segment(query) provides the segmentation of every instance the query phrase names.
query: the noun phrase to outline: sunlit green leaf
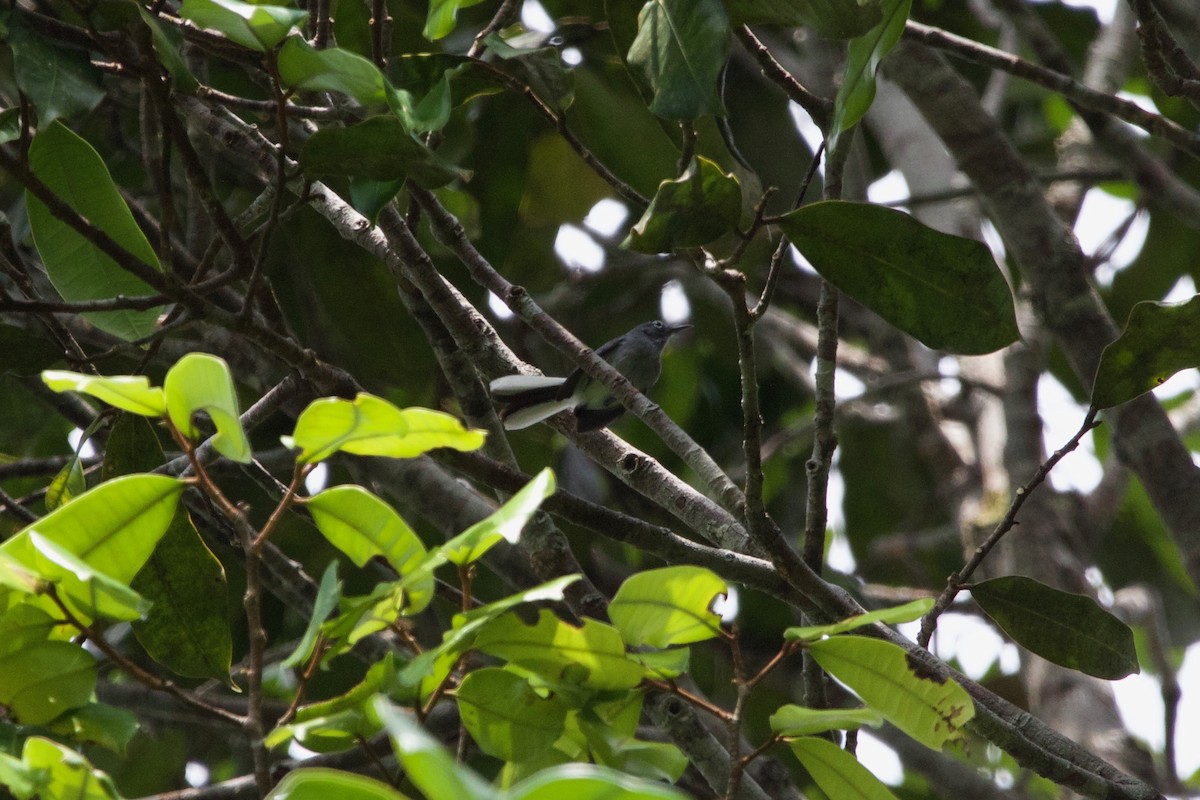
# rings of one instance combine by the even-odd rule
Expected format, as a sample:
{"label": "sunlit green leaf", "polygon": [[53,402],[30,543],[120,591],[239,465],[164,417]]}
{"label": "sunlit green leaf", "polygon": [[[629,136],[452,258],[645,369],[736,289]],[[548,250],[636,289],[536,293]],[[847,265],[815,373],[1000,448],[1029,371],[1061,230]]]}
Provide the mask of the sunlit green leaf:
{"label": "sunlit green leaf", "polygon": [[972,596],[979,605],[1014,641],[1049,661],[1102,679],[1115,680],[1140,672],[1132,629],[1102,608],[1091,598],[1058,590],[1027,577],[1014,574],[970,585]]}
{"label": "sunlit green leaf", "polygon": [[406,800],[406,796],[389,785],[368,777],[338,770],[326,768],[303,767],[289,772],[266,797],[266,800],[342,800]]}
{"label": "sunlit green leaf", "polygon": [[203,353],[189,353],[179,360],[167,373],[163,387],[170,419],[177,429],[191,439],[201,434],[193,419],[193,415],[201,411],[207,413],[218,432],[213,439],[213,447],[224,456],[234,461],[248,464],[251,459],[250,446],[240,422],[237,394],[228,366],[224,360],[212,355]]}
{"label": "sunlit green leaf", "polygon": [[631,776],[609,768],[584,764],[569,764],[542,770],[513,787],[505,800],[561,800],[566,797],[575,800],[687,800],[687,795],[673,787]]}
{"label": "sunlit green leaf", "polygon": [[56,719],[49,725],[49,729],[56,734],[69,737],[76,742],[86,742],[98,744],[123,756],[129,743],[139,730],[140,725],[136,716],[128,710],[96,702],[90,702],[81,707],[72,710]]}
{"label": "sunlit green leaf", "polygon": [[831,730],[847,730],[856,729],[863,725],[878,727],[883,723],[884,719],[880,713],[870,708],[844,709],[815,709],[789,704],[781,707],[769,718],[771,730],[778,735],[786,737],[806,736]]}
{"label": "sunlit green leaf", "polygon": [[366,393],[359,393],[353,402],[338,398],[324,398],[313,402],[301,413],[292,436],[284,438],[285,446],[301,448],[298,460],[304,463],[316,463],[339,451],[360,455],[409,458],[440,447],[462,450],[473,450],[481,446],[486,434],[482,431],[465,428],[456,418],[444,413],[422,408],[400,409],[383,399]]}
{"label": "sunlit green leaf", "polygon": [[505,539],[512,545],[517,542],[524,527],[537,511],[544,499],[555,493],[556,483],[552,469],[545,468],[502,506],[486,518],[475,524],[439,548],[438,553],[451,563],[462,566],[475,562],[496,544]]}
{"label": "sunlit green leaf", "polygon": [[41,377],[48,387],[57,392],[74,391],[87,394],[124,411],[148,417],[160,417],[166,414],[166,403],[162,388],[150,385],[148,377],[139,375],[96,376],[61,370],[44,370]]}
{"label": "sunlit green leaf", "polygon": [[563,732],[568,706],[554,696],[545,697],[535,692],[528,682],[511,672],[497,668],[484,668],[470,672],[454,692],[464,726],[484,752],[507,761],[525,761],[553,744]]}
{"label": "sunlit green leaf", "polygon": [[961,354],[987,354],[1015,341],[1019,335],[1011,292],[989,249],[982,242],[938,232],[905,213],[874,204],[828,201],[804,206],[780,219],[780,227],[819,273],[838,288],[931,348]]}
{"label": "sunlit green leaf", "polygon": [[90,699],[95,688],[97,677],[95,659],[82,647],[68,642],[54,641],[41,641],[21,650],[0,656],[0,702],[8,707],[17,720],[26,725],[42,725],[72,709],[82,706]]}
{"label": "sunlit green leaf", "polygon": [[422,34],[428,41],[435,41],[444,37],[455,29],[458,10],[479,4],[483,0],[430,0],[427,17]]}
{"label": "sunlit green leaf", "polygon": [[542,609],[534,626],[526,625],[517,615],[510,613],[496,619],[479,632],[475,640],[475,649],[515,663],[539,673],[554,681],[600,689],[630,689],[642,681],[643,667],[626,657],[624,644],[615,628],[592,619],[584,618],[582,628],[560,621],[550,610]]}
{"label": "sunlit green leaf", "polygon": [[949,679],[940,679],[919,668],[917,662],[910,660],[903,648],[889,642],[857,636],[836,636],[809,644],[808,649],[821,667],[856,692],[868,706],[880,712],[887,720],[918,741],[934,750],[941,750],[945,743],[962,739],[965,725],[974,715],[974,706],[970,697],[960,685]]}
{"label": "sunlit green leaf", "polygon": [[791,748],[806,770],[826,796],[840,800],[896,800],[896,796],[852,755],[831,742],[813,737],[803,737],[790,742]]}
{"label": "sunlit green leaf", "polygon": [[814,641],[825,637],[847,632],[863,626],[875,623],[895,624],[913,621],[920,618],[932,608],[935,601],[931,598],[922,598],[902,605],[856,615],[832,624],[824,625],[790,627],[784,631],[784,637],[789,640]]}
{"label": "sunlit green leaf", "polygon": [[62,547],[42,536],[35,529],[28,533],[31,548],[40,556],[38,567],[43,574],[52,572],[56,573],[57,590],[90,618],[103,618],[126,621],[138,620],[145,615],[152,604],[128,586],[100,572]]}
{"label": "sunlit green leaf", "polygon": [[235,0],[184,0],[179,11],[181,17],[191,21],[201,28],[208,28],[224,34],[231,40],[247,48],[262,52],[272,49],[286,37],[292,29],[307,19],[307,13],[298,9],[281,6],[246,3]]}
{"label": "sunlit green leaf", "polygon": [[660,648],[703,641],[720,635],[720,617],[711,610],[716,598],[729,592],[726,582],[710,570],[701,567],[677,566],[638,572],[625,580],[610,603],[609,616],[627,644],[634,646],[647,645]]}
{"label": "sunlit green leaf", "polygon": [[54,741],[35,735],[26,740],[22,754],[24,763],[33,770],[40,772],[40,800],[119,800],[120,795],[109,776],[91,765],[84,756]]}
{"label": "sunlit green leaf", "polygon": [[383,698],[377,698],[373,706],[373,712],[387,731],[397,757],[407,776],[429,800],[492,800],[495,796],[495,790],[472,772],[456,762],[453,756],[431,737],[411,714],[396,707]]}

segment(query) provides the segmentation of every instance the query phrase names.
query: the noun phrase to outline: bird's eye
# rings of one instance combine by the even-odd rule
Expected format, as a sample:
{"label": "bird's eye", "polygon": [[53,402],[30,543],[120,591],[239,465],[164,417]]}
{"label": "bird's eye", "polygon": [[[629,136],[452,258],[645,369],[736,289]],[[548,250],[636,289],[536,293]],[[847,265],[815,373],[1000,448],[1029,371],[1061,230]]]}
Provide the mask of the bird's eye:
{"label": "bird's eye", "polygon": [[657,321],[653,323],[656,330],[661,330],[665,327],[661,321]]}

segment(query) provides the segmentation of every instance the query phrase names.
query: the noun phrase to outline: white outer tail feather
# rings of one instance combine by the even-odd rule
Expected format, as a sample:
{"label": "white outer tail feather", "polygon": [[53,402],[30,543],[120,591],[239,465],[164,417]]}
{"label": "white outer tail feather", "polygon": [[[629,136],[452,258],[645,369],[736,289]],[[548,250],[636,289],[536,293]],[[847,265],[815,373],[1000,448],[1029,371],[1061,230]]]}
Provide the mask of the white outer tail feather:
{"label": "white outer tail feather", "polygon": [[490,384],[490,390],[493,395],[503,397],[515,395],[533,389],[540,389],[561,386],[565,381],[564,377],[552,377],[537,375],[510,375],[495,379]]}
{"label": "white outer tail feather", "polygon": [[506,416],[504,420],[504,426],[506,430],[518,430],[526,428],[544,420],[562,411],[568,410],[574,407],[576,401],[571,398],[544,403],[522,409]]}

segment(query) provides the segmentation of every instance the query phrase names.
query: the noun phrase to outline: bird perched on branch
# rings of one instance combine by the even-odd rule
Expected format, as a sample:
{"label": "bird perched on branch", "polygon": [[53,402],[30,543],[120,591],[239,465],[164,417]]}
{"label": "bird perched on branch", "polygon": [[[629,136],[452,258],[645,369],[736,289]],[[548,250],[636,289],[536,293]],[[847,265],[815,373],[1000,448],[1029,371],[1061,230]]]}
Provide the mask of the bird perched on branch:
{"label": "bird perched on branch", "polygon": [[[531,426],[562,411],[573,410],[579,432],[596,430],[608,426],[624,412],[624,407],[608,388],[577,368],[567,377],[521,375],[505,376],[492,381],[490,387],[493,397],[502,407],[499,413],[507,430],[516,430]],[[686,324],[671,325],[659,320],[644,323],[600,346],[595,353],[624,375],[639,391],[647,392],[660,377],[662,352],[671,336],[693,326]]]}

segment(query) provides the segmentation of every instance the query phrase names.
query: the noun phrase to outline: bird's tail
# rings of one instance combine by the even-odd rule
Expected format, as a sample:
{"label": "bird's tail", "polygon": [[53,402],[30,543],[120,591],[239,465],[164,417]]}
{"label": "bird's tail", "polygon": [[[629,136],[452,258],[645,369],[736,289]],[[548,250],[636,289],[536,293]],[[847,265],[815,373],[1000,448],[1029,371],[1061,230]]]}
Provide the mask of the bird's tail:
{"label": "bird's tail", "polygon": [[519,430],[537,423],[573,406],[571,398],[560,398],[559,393],[565,378],[527,375],[511,375],[493,380],[490,385],[491,394],[501,406],[500,415],[507,430]]}

